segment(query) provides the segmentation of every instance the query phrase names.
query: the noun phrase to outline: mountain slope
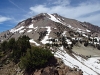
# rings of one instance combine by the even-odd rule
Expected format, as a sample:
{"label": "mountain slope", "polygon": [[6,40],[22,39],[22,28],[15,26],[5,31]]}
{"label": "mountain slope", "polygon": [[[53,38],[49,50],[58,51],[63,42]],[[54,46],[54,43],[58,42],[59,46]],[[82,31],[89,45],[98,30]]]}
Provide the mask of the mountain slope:
{"label": "mountain slope", "polygon": [[[76,49],[73,47],[79,47],[81,49],[83,45],[85,45],[87,50],[90,48],[88,47],[94,47],[94,50],[97,51],[96,48],[99,49],[100,43],[100,32],[99,34],[100,28],[89,23],[85,22],[80,22],[76,20],[72,19],[65,18],[57,14],[52,14],[42,13],[38,15],[28,19],[21,22],[16,26],[12,29],[11,30],[0,33],[0,42],[3,42],[4,40],[8,40],[13,37],[17,39],[19,36],[26,35],[30,37],[30,40],[29,40],[31,44],[37,46],[41,46],[50,48],[53,53],[54,53],[55,57],[61,58],[65,64],[73,68],[74,67],[82,70],[83,71],[83,75],[99,75],[100,73],[100,57],[97,58],[92,55],[93,57],[85,59],[82,53],[77,53],[73,50]],[[98,57],[100,55],[96,53]],[[71,54],[69,53],[71,50]]]}

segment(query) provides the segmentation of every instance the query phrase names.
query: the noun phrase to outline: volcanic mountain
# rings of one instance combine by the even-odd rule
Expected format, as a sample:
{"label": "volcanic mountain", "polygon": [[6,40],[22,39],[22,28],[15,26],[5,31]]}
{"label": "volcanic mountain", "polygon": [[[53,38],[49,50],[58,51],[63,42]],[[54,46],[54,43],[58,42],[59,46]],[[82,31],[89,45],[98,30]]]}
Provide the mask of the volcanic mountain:
{"label": "volcanic mountain", "polygon": [[[5,40],[9,40],[9,39],[14,37],[16,39],[21,36],[26,35],[30,37],[30,40],[29,40],[31,44],[32,45],[45,47],[46,46],[51,49],[52,53],[54,53],[55,57],[60,58],[61,58],[65,65],[66,65],[72,68],[74,67],[78,69],[79,70],[80,68],[83,72],[83,75],[99,75],[100,73],[100,27],[94,25],[87,22],[81,22],[74,19],[72,19],[66,18],[61,16],[56,13],[52,14],[44,13],[42,13],[35,16],[22,21],[23,22],[18,23],[17,26],[16,26],[10,30],[0,33],[0,42],[3,42]],[[71,53],[71,54],[69,53],[70,51]]]}

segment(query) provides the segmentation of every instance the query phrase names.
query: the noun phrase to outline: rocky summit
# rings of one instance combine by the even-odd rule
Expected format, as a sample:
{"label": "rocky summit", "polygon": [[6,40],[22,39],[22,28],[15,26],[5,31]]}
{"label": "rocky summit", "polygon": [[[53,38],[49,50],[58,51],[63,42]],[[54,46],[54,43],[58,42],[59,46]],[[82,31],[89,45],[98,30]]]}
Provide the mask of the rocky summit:
{"label": "rocky summit", "polygon": [[[61,16],[56,13],[52,14],[44,13],[42,13],[35,16],[22,21],[23,22],[18,23],[15,27],[9,30],[0,33],[0,43],[1,43],[6,40],[8,40],[12,38],[18,39],[21,36],[25,35],[29,37],[30,39],[29,41],[31,45],[45,48],[49,48],[56,58],[62,61],[63,62],[58,64],[60,65],[54,66],[49,66],[44,68],[38,69],[34,71],[33,75],[100,75],[100,27],[99,27],[87,22],[81,22],[77,20],[73,19],[66,18]],[[1,75],[6,75],[8,74],[3,74],[4,72],[7,67],[1,67],[0,70]],[[16,69],[11,75],[16,71],[17,72],[16,75],[21,75],[25,74],[20,71],[20,70]],[[16,64],[15,67],[13,64],[14,68],[15,68]],[[12,64],[7,64],[10,65]],[[18,73],[20,72],[20,74]]]}

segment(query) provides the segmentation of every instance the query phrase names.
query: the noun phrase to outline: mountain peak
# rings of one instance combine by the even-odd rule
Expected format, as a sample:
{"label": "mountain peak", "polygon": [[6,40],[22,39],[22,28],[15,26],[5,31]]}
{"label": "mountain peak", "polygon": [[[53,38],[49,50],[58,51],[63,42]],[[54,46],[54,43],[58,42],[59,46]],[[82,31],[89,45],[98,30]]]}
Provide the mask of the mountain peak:
{"label": "mountain peak", "polygon": [[[92,56],[96,55],[100,56],[100,27],[98,27],[86,22],[82,22],[72,19],[66,18],[61,16],[56,13],[52,14],[46,13],[41,13],[31,18],[29,18],[19,23],[18,24],[17,26],[12,29],[8,31],[6,31],[0,34],[0,42],[2,42],[6,40],[8,40],[12,38],[18,39],[18,37],[25,35],[29,36],[30,40],[29,41],[32,45],[36,46],[40,46],[45,47],[43,46],[50,48],[50,49],[55,56],[62,59],[65,64],[73,68],[74,67],[82,70],[84,75],[89,75],[93,74],[94,75],[98,75],[99,72],[100,74],[100,65],[97,63],[100,63],[99,58],[94,59],[95,58],[88,58],[85,56]],[[72,54],[67,54],[70,52]],[[93,60],[95,61],[93,63],[92,59]]]}

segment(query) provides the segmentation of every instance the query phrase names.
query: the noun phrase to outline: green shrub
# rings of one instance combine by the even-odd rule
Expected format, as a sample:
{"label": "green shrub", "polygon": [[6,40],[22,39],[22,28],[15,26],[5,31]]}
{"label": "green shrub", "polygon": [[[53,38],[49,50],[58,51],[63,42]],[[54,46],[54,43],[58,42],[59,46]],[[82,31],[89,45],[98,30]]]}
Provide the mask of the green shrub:
{"label": "green shrub", "polygon": [[32,47],[31,49],[28,49],[26,55],[21,58],[20,65],[21,68],[27,70],[39,68],[45,66],[45,64],[47,64],[49,59],[52,57],[53,57],[53,55],[50,51],[50,50],[45,49],[36,47]]}
{"label": "green shrub", "polygon": [[13,50],[16,42],[15,39],[16,38],[11,38],[8,42],[8,48],[9,50]]}
{"label": "green shrub", "polygon": [[1,44],[1,49],[2,51],[6,51],[8,47],[8,42],[7,41],[3,41]]}
{"label": "green shrub", "polygon": [[88,42],[87,40],[84,44],[85,48],[86,47],[88,46]]}
{"label": "green shrub", "polygon": [[97,49],[100,50],[100,45],[99,46],[98,44]]}
{"label": "green shrub", "polygon": [[31,48],[31,46],[29,42],[29,37],[24,35],[24,36],[18,38],[18,40],[14,43],[12,44],[15,46],[11,47],[13,46],[10,47],[13,48],[12,55],[13,60],[15,63],[19,62],[19,58],[20,60],[21,56],[24,56],[27,51],[28,48]]}

